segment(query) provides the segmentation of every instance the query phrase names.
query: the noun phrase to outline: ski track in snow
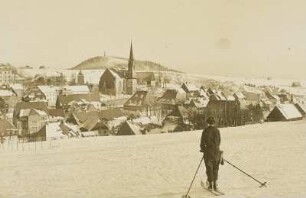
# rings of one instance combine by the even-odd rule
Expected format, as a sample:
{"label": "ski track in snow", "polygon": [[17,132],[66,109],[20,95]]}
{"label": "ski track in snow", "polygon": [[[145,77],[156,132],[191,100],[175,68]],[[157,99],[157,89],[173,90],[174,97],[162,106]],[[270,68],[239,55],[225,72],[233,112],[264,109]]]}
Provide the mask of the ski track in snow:
{"label": "ski track in snow", "polygon": [[[202,156],[199,150],[201,131],[167,134],[159,134],[140,136],[116,136],[75,139],[38,143],[36,153],[33,145],[24,144],[24,150],[11,150],[4,146],[0,151],[0,197],[20,197],[24,198],[57,197],[83,197],[132,198],[142,197],[179,198],[186,193],[193,176]],[[229,165],[220,166],[220,173],[219,186],[226,195],[219,197],[306,197],[306,151],[306,121],[268,123],[251,125],[232,128],[221,128],[222,142],[221,149],[225,151],[223,157],[262,182],[267,181],[267,188],[260,188],[258,184]],[[196,178],[190,193],[191,198],[197,197],[202,198],[212,196],[201,187],[200,181],[206,179],[204,163],[201,168]]]}

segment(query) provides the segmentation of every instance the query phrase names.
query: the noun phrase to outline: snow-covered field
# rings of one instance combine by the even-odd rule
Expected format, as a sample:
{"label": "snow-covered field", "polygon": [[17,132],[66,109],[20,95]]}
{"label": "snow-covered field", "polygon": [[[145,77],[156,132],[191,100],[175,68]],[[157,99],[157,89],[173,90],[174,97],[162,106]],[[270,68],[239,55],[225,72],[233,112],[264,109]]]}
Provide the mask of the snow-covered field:
{"label": "snow-covered field", "polygon": [[[41,145],[37,143],[35,152],[33,148],[26,145],[23,152],[19,144],[19,150],[0,149],[0,197],[27,197],[31,198],[52,197],[105,197],[109,198],[130,197],[164,197],[181,197],[187,190],[201,157],[199,150],[200,131],[179,133],[121,137],[117,136],[75,139],[46,142]],[[258,188],[258,184],[232,167],[226,164],[220,167],[220,174],[219,185],[227,195],[223,197],[306,197],[306,120],[301,121],[268,123],[221,129],[222,145],[226,159],[260,180],[267,181],[267,188]],[[191,191],[191,198],[212,196],[200,187],[200,180],[205,178],[205,168],[202,166]]]}

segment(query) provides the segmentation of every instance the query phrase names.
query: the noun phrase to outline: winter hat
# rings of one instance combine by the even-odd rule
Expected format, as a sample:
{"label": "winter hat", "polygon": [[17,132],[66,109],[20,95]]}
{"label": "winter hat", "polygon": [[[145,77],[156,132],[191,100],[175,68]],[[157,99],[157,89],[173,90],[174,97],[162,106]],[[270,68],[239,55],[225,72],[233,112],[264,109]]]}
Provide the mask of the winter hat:
{"label": "winter hat", "polygon": [[207,118],[206,122],[211,125],[215,123],[215,121],[213,117],[208,117],[208,120]]}

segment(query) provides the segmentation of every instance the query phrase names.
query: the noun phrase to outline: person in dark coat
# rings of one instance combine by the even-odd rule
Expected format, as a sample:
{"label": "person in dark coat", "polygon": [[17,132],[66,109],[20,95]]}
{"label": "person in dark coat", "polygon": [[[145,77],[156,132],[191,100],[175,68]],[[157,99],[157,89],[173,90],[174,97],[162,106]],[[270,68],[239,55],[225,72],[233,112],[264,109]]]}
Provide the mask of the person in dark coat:
{"label": "person in dark coat", "polygon": [[204,155],[204,160],[206,168],[207,180],[208,189],[212,189],[217,190],[218,184],[217,186],[218,174],[219,166],[221,158],[221,153],[220,148],[221,138],[219,129],[217,129],[214,125],[215,122],[213,117],[209,117],[206,121],[208,125],[202,132],[200,148]]}

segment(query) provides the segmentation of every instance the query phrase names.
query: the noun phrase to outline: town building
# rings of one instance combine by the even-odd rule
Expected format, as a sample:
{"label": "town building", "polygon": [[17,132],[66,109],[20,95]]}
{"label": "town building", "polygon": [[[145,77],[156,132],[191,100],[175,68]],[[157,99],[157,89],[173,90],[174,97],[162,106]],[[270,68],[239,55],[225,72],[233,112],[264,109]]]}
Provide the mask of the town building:
{"label": "town building", "polygon": [[103,73],[100,79],[99,85],[99,89],[100,93],[104,94],[109,95],[117,96],[123,94],[125,91],[125,84],[126,79],[125,79],[118,74],[115,70],[107,68]]}
{"label": "town building", "polygon": [[288,121],[299,120],[303,118],[303,116],[294,104],[278,104],[280,105],[276,105],[267,117],[267,121]]}
{"label": "town building", "polygon": [[15,83],[15,82],[17,78],[17,72],[15,68],[9,64],[0,64],[0,85],[6,84],[4,85],[11,84]]}
{"label": "town building", "polygon": [[37,132],[42,128],[47,121],[48,119],[48,114],[47,103],[45,102],[21,102],[17,103],[13,113],[13,123],[17,128],[19,131],[19,135],[23,136],[27,136]]}
{"label": "town building", "polygon": [[136,92],[137,82],[135,67],[134,62],[134,60],[133,47],[131,42],[130,53],[128,64],[128,73],[126,83],[126,93],[130,95],[132,95]]}
{"label": "town building", "polygon": [[3,140],[4,142],[4,139],[1,139],[7,137],[7,138],[11,138],[10,137],[18,135],[18,131],[16,127],[10,122],[6,119],[0,119],[0,132],[1,144]]}
{"label": "town building", "polygon": [[89,94],[90,92],[90,90],[88,86],[86,85],[73,85],[69,86],[63,86],[58,88],[59,92],[59,94],[64,95],[81,94]]}
{"label": "town building", "polygon": [[54,140],[58,140],[66,138],[67,136],[62,133],[64,133],[61,127],[61,122],[48,122],[50,123],[46,123],[40,130],[33,134],[29,138],[30,141],[41,141]]}
{"label": "town building", "polygon": [[186,93],[187,98],[189,98],[193,97],[198,93],[199,89],[193,84],[186,82],[184,83],[183,83],[181,87]]}
{"label": "town building", "polygon": [[85,83],[85,79],[84,75],[81,70],[80,70],[77,76],[77,85],[84,85]]}
{"label": "town building", "polygon": [[175,109],[176,105],[181,105],[185,102],[186,98],[186,92],[181,88],[177,89],[167,89],[159,99],[158,97],[158,102],[161,104],[162,108],[162,113],[163,115],[167,115],[172,111]]}
{"label": "town building", "polygon": [[[137,85],[137,79],[135,66],[134,61],[134,56],[132,43],[131,43],[129,60],[128,61],[128,69],[126,72],[122,71],[118,71],[114,69],[111,69],[107,68],[103,73],[100,79],[99,84],[99,92],[103,94],[117,96],[123,94],[133,95],[136,91]],[[152,79],[149,80],[151,80],[149,84],[152,83]]]}
{"label": "town building", "polygon": [[142,132],[141,132],[139,127],[138,126],[133,124],[133,123],[129,121],[126,121],[119,127],[117,135],[142,135]]}
{"label": "town building", "polygon": [[142,85],[146,87],[155,87],[156,85],[156,81],[155,77],[154,72],[138,72],[136,73],[137,83],[138,85]]}
{"label": "town building", "polygon": [[24,93],[24,86],[21,84],[11,84],[10,86],[10,90],[11,90],[16,94],[18,98],[22,98],[22,97]]}
{"label": "town building", "polygon": [[91,93],[89,94],[78,94],[64,95],[60,95],[57,97],[56,106],[57,109],[63,109],[67,111],[71,108],[73,107],[74,109],[78,108],[81,110],[86,110],[90,104],[95,105],[93,106],[97,109],[100,109],[101,107],[100,97],[98,93]]}
{"label": "town building", "polygon": [[158,104],[156,99],[151,92],[147,91],[136,91],[136,92],[124,105],[124,110],[130,111],[133,112],[139,112],[143,115],[150,116],[156,116],[160,118],[161,116],[161,106]]}
{"label": "town building", "polygon": [[19,118],[19,122],[17,123],[17,127],[21,133],[20,135],[23,136],[31,136],[31,135],[36,133],[46,124],[48,117],[47,113],[41,110],[36,109],[32,108],[33,109],[21,109],[20,111]]}
{"label": "town building", "polygon": [[13,116],[13,123],[16,127],[17,125],[17,123],[20,119],[20,114],[21,110],[26,109],[34,109],[38,110],[43,111],[46,113],[48,113],[48,109],[47,102],[43,102],[39,101],[41,102],[18,102],[15,107],[14,109]]}
{"label": "town building", "polygon": [[191,123],[189,111],[184,107],[180,105],[176,105],[174,110],[171,113],[166,116],[162,123],[163,125],[161,130],[164,132],[174,132],[187,131],[191,130],[193,126],[192,127],[193,124]]}

